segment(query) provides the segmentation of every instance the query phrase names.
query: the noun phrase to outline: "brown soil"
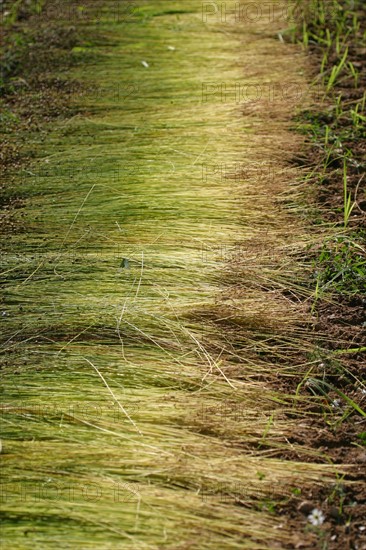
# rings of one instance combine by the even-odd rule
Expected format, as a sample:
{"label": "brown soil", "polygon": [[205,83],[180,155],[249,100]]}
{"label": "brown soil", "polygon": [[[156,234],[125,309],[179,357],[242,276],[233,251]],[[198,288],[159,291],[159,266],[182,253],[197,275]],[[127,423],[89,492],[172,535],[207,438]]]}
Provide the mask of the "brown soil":
{"label": "brown soil", "polygon": [[[2,28],[2,59],[0,68],[2,77],[0,86],[1,108],[4,113],[0,122],[1,137],[0,142],[0,179],[7,173],[7,180],[11,185],[12,176],[25,169],[33,153],[27,146],[28,138],[35,133],[46,136],[53,121],[68,118],[76,114],[75,99],[85,91],[80,83],[69,79],[51,76],[50,72],[62,72],[83,60],[72,49],[77,45],[81,47],[86,39],[81,26],[75,26],[73,20],[60,26],[61,17],[49,17],[50,12],[59,14],[62,7],[57,0],[49,0],[45,11],[39,14],[32,14],[27,7],[27,3],[22,4],[17,21],[10,27]],[[24,197],[14,194],[9,186],[0,183],[0,235],[25,229],[16,210],[24,205]],[[78,3],[74,1],[76,14]],[[65,9],[71,9],[69,4]]]}
{"label": "brown soil", "polygon": [[[304,529],[308,512],[316,507],[325,512],[327,520],[322,526],[322,531],[327,534],[324,548],[331,550],[342,549],[366,549],[366,485],[359,484],[365,481],[366,461],[365,437],[366,431],[366,419],[355,411],[345,418],[344,412],[345,402],[335,390],[318,395],[323,399],[323,415],[305,423],[289,441],[301,445],[305,440],[307,445],[325,453],[334,464],[346,465],[350,473],[343,479],[358,482],[356,487],[342,485],[342,479],[331,494],[323,489],[303,493],[284,506],[279,512],[292,517],[295,524],[300,521]],[[331,298],[319,299],[315,312],[314,341],[323,351],[325,357],[312,374],[315,378],[327,381],[354,401],[362,410],[366,411],[366,393],[359,382],[365,383],[366,375],[365,352],[344,353],[335,356],[327,353],[336,350],[353,350],[366,346],[366,280],[360,280],[357,290],[349,294],[338,291]],[[366,157],[365,127],[354,130],[349,110],[338,121],[336,135],[341,138],[342,151],[335,150],[325,176],[322,180],[315,176],[312,189],[313,205],[323,221],[342,225],[343,207],[343,160],[339,160],[338,155],[347,149],[352,152],[348,165],[348,189],[357,203],[351,216],[349,227],[358,243],[365,248],[366,200],[366,183],[365,179]],[[358,88],[347,78],[342,79],[334,90],[334,98],[340,94],[350,109],[361,99],[366,86],[365,50],[352,45],[349,52],[350,59],[360,72]],[[295,164],[323,170],[324,152],[320,141],[312,138],[300,159],[294,159]],[[323,132],[325,125],[332,125],[331,107],[317,112],[305,113],[305,120],[319,125]],[[318,72],[323,52],[315,45],[311,45],[311,54],[314,59],[314,76]],[[306,457],[290,452],[280,455],[286,460],[299,460],[306,461]],[[316,543],[312,546],[303,542],[299,535],[299,541],[290,548],[320,548]],[[292,395],[299,380],[290,380],[283,384]],[[306,384],[303,390],[313,397],[315,389]],[[366,11],[363,7],[360,14],[363,27],[366,20]],[[313,255],[308,260],[315,260]],[[318,411],[315,405],[313,412]]]}

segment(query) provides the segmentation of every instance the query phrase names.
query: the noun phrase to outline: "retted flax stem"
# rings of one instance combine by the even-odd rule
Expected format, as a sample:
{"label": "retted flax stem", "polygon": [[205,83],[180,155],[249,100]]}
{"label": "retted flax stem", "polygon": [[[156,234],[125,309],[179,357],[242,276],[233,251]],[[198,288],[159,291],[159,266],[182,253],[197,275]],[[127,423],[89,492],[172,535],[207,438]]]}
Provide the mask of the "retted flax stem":
{"label": "retted flax stem", "polygon": [[[214,93],[202,97],[203,83],[213,92],[224,83],[229,87],[279,85],[290,82],[307,88],[306,78],[296,70],[305,61],[298,49],[273,38],[280,30],[274,21],[202,21],[202,1],[140,0],[137,11],[120,21],[114,12],[115,2],[106,0],[88,7],[106,41],[89,47],[98,56],[79,65],[67,77],[77,77],[92,91],[103,83],[103,93],[76,99],[89,114],[58,125],[41,146],[33,144],[38,154],[30,177],[19,183],[30,197],[26,209],[29,233],[16,235],[6,251],[4,277],[7,300],[4,344],[12,360],[4,365],[4,470],[6,495],[3,540],[13,548],[60,548],[65,540],[73,548],[222,548],[259,549],[294,543],[290,525],[281,527],[264,502],[291,498],[293,488],[333,482],[338,471],[322,454],[288,441],[288,435],[298,428],[293,406],[302,398],[273,390],[273,381],[297,368],[307,373],[309,365],[296,362],[299,353],[308,349],[309,315],[283,295],[283,290],[299,291],[302,269],[295,257],[311,238],[299,218],[284,203],[284,196],[296,196],[296,172],[286,164],[302,142],[289,131],[292,110],[298,106],[281,96],[272,100],[240,97],[240,101]],[[297,460],[279,459],[289,448]],[[263,163],[277,167],[263,175]],[[252,245],[259,254],[248,262]]]}

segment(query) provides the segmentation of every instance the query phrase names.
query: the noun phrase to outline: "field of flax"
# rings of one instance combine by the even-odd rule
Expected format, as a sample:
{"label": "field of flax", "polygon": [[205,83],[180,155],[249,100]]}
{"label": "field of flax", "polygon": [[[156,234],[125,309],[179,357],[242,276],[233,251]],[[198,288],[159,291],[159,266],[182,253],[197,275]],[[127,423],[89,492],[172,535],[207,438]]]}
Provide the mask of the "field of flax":
{"label": "field of flax", "polygon": [[233,1],[224,17],[215,4],[197,1],[141,0],[131,11],[116,12],[116,1],[90,3],[87,25],[104,39],[74,49],[81,61],[64,76],[81,81],[84,92],[73,99],[84,114],[57,123],[48,135],[34,133],[28,145],[35,155],[31,166],[16,175],[18,188],[27,199],[22,210],[24,231],[13,234],[3,245],[2,360],[3,407],[2,412],[2,528],[4,548],[137,549],[254,549],[294,547],[298,536],[290,517],[283,521],[273,511],[304,488],[334,482],[341,473],[319,453],[288,440],[319,398],[307,398],[298,412],[299,395],[286,393],[286,381],[311,369],[310,317],[296,299],[304,274],[299,255],[310,239],[296,206],[300,171],[289,166],[303,139],[290,132],[291,116],[311,99],[306,76],[306,58],[298,47],[283,43],[281,31],[287,25],[273,3],[272,16],[237,16]]}

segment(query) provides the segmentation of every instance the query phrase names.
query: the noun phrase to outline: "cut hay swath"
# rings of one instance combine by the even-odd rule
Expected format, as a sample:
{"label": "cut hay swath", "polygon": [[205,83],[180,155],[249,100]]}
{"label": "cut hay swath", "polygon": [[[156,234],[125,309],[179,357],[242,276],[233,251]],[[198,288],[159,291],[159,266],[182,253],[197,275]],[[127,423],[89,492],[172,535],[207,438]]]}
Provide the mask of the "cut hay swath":
{"label": "cut hay swath", "polygon": [[[337,469],[321,454],[287,440],[298,424],[297,397],[274,391],[274,380],[310,370],[298,357],[311,350],[308,315],[282,291],[302,292],[302,265],[296,258],[310,238],[300,218],[287,206],[298,196],[297,171],[287,164],[302,142],[289,130],[292,113],[305,99],[282,93],[288,84],[307,91],[305,59],[298,49],[277,39],[278,24],[262,20],[203,19],[201,1],[142,0],[126,20],[116,17],[114,1],[99,3],[92,25],[106,40],[88,48],[93,55],[66,76],[80,79],[88,92],[75,98],[85,114],[57,124],[45,141],[37,135],[31,145],[37,156],[30,170],[19,175],[19,186],[29,199],[25,208],[27,232],[14,235],[5,245],[2,279],[4,283],[2,363],[3,407],[3,540],[7,548],[139,549],[176,548],[264,548],[293,542],[292,528],[271,514],[271,504],[291,497],[292,490],[337,479]],[[282,460],[278,457],[288,449],[298,460]]]}

